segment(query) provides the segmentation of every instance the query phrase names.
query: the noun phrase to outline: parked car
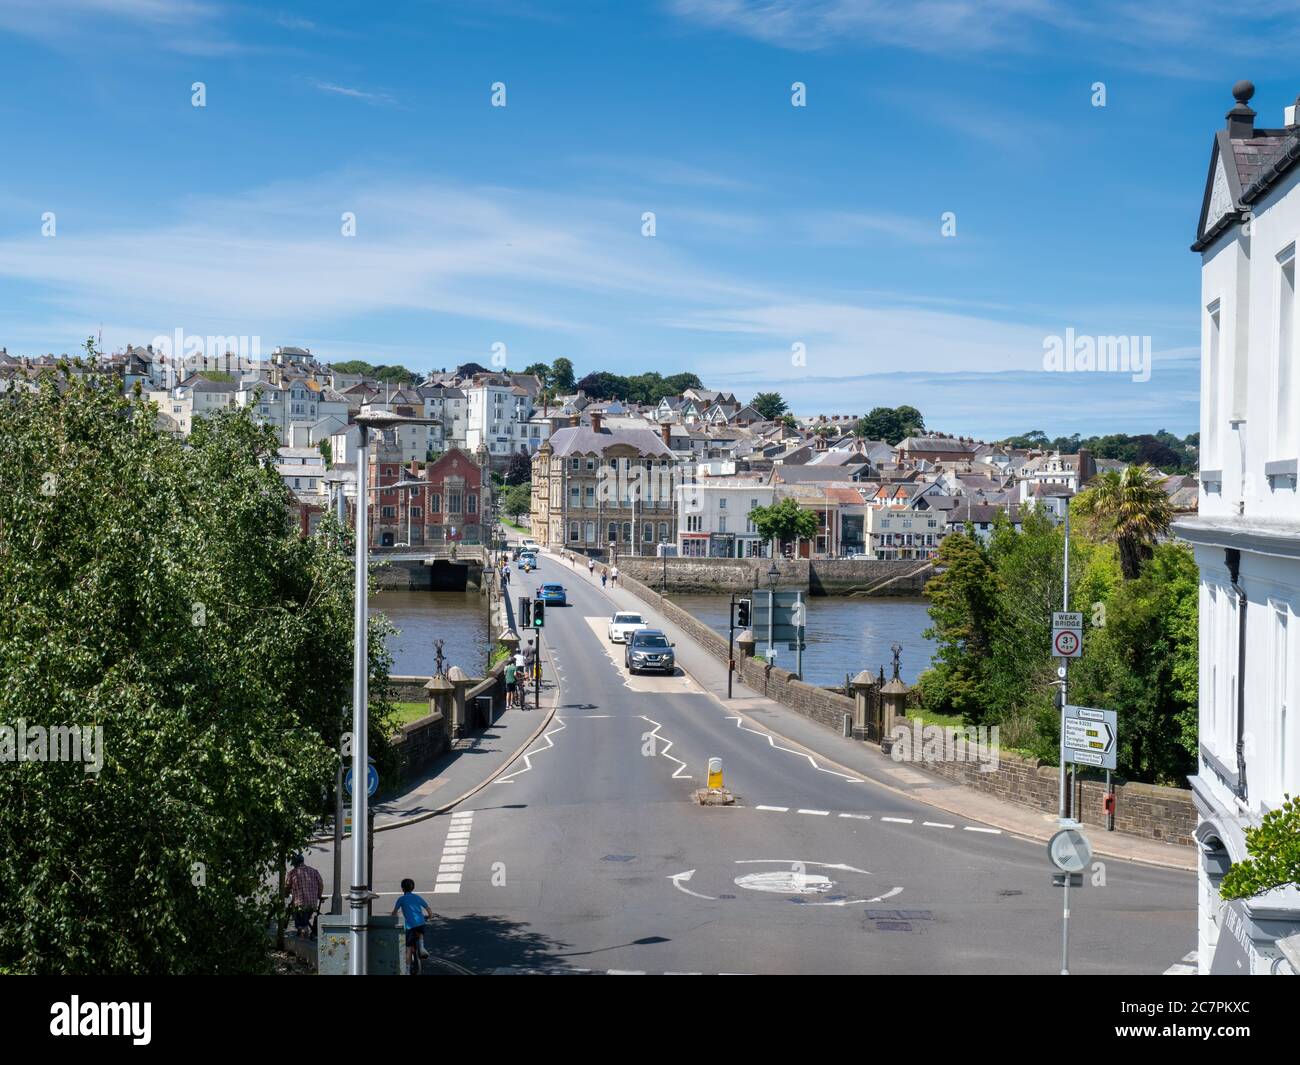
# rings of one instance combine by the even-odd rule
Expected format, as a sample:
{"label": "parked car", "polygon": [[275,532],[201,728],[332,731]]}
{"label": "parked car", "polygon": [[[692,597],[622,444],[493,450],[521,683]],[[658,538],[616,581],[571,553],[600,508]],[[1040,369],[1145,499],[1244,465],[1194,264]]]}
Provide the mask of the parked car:
{"label": "parked car", "polygon": [[657,671],[671,674],[675,672],[675,658],[673,646],[662,631],[648,628],[632,631],[625,645],[625,665],[631,675],[646,671]]}
{"label": "parked car", "polygon": [[608,629],[608,640],[613,643],[625,643],[632,632],[649,627],[640,614],[631,612],[617,612],[612,617]]}
{"label": "parked car", "polygon": [[558,583],[545,583],[537,589],[535,599],[550,605],[567,605],[566,593],[564,587]]}

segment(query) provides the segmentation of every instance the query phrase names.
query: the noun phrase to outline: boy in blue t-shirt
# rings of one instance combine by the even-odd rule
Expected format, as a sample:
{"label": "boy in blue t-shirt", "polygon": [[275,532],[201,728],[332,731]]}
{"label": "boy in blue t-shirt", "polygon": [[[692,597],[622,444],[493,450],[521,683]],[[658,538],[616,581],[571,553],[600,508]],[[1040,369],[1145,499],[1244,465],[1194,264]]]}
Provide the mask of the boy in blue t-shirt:
{"label": "boy in blue t-shirt", "polygon": [[431,918],[433,914],[424,897],[414,893],[415,883],[412,878],[404,878],[401,883],[403,893],[397,900],[393,910],[393,915],[402,914],[406,930],[407,961],[408,966],[414,962],[414,955],[417,948],[421,958],[428,958],[428,953],[423,944],[423,936],[427,917]]}

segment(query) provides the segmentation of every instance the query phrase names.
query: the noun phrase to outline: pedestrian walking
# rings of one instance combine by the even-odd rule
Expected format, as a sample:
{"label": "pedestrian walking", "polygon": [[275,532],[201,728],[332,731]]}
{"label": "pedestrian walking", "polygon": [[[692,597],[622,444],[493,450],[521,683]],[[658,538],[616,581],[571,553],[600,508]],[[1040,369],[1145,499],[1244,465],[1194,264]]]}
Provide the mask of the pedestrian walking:
{"label": "pedestrian walking", "polygon": [[610,579],[612,584],[616,585],[618,580],[619,572],[618,568],[615,564],[611,570]]}
{"label": "pedestrian walking", "polygon": [[606,587],[607,582],[608,578],[608,569],[602,569],[600,580],[601,580],[602,588]]}
{"label": "pedestrian walking", "polygon": [[301,853],[293,855],[291,862],[292,868],[286,880],[286,891],[290,898],[293,918],[297,935],[301,937],[310,935],[314,916],[324,899],[323,879],[319,871],[306,864]]}
{"label": "pedestrian walking", "polygon": [[594,559],[589,559],[588,564],[589,575],[594,575],[594,571],[595,565]]}

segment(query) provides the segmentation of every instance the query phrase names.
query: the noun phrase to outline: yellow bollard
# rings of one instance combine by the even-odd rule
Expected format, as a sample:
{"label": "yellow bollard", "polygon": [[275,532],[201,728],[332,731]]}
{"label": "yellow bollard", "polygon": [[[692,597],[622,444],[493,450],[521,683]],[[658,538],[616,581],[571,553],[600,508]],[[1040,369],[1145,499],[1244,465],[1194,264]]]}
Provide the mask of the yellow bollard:
{"label": "yellow bollard", "polygon": [[719,790],[723,788],[723,776],[721,758],[709,758],[708,767],[707,787],[711,790]]}

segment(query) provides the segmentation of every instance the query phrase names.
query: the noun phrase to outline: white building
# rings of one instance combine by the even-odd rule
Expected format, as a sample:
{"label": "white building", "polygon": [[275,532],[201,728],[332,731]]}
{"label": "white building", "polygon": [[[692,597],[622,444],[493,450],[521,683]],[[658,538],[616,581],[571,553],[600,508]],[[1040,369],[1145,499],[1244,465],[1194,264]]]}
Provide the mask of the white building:
{"label": "white building", "polygon": [[1201,486],[1198,515],[1175,522],[1175,533],[1193,545],[1201,576],[1200,609],[1199,759],[1191,784],[1198,811],[1199,875],[1198,963],[1201,973],[1269,973],[1289,971],[1285,940],[1300,933],[1300,891],[1293,885],[1244,901],[1222,902],[1218,888],[1229,865],[1247,857],[1244,831],[1300,789],[1300,723],[1297,719],[1297,675],[1300,671],[1300,500],[1297,496],[1297,460],[1300,455],[1300,364],[1296,350],[1296,244],[1300,236],[1300,131],[1294,108],[1287,108],[1285,129],[1255,129],[1249,81],[1232,88],[1237,101],[1214,140],[1195,249],[1202,256]]}
{"label": "white building", "polygon": [[932,558],[937,552],[939,543],[949,530],[946,513],[937,509],[920,510],[900,507],[868,507],[865,513],[865,542],[869,556],[874,559],[891,560],[920,560]]}
{"label": "white building", "polygon": [[533,411],[530,393],[506,374],[490,375],[475,375],[472,383],[463,387],[468,414],[466,446],[473,453],[481,443],[486,446],[491,457],[500,464],[516,453],[531,455],[541,443],[541,435],[529,437]]}
{"label": "white building", "polygon": [[212,379],[194,374],[170,390],[155,390],[148,393],[148,399],[158,406],[159,414],[158,423],[160,427],[179,437],[188,437],[192,431],[195,418],[207,417],[218,410],[233,406],[236,400],[237,386],[231,379],[224,378]]}
{"label": "white building", "polygon": [[710,476],[708,466],[704,464],[688,482],[675,486],[675,500],[677,515],[677,549],[679,555],[691,557],[717,557],[740,558],[766,556],[769,548],[748,516],[755,507],[772,505],[775,490],[766,477]]}

